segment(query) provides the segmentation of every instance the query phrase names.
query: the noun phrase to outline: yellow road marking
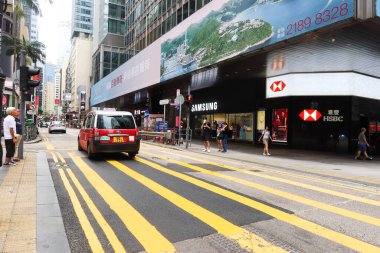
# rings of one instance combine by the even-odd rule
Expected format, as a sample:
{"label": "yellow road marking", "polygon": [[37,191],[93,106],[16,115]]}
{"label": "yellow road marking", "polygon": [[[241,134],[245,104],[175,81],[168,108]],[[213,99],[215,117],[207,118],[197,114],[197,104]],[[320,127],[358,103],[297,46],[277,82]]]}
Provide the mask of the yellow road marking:
{"label": "yellow road marking", "polygon": [[173,245],[131,205],[123,198],[107,183],[93,170],[79,157],[70,152],[69,155],[88,180],[114,212],[118,215],[127,228],[136,238],[141,244],[147,252],[174,252],[176,251]]}
{"label": "yellow road marking", "polygon": [[54,150],[54,149],[53,145],[49,142],[48,138],[45,137],[43,142],[46,146],[47,150]]}
{"label": "yellow road marking", "polygon": [[187,168],[215,176],[222,178],[253,188],[255,188],[268,193],[297,202],[310,206],[333,213],[340,215],[363,222],[380,227],[380,219],[344,209],[320,202],[316,201],[283,191],[255,183],[245,180],[215,172],[210,171],[198,166],[189,164],[184,162],[177,161],[173,159],[164,157],[159,155],[146,152],[141,152],[151,155],[153,155],[162,159],[166,159]]}
{"label": "yellow road marking", "polygon": [[117,237],[113,230],[104,218],[91,199],[74,174],[71,169],[67,169],[67,172],[74,184],[83,198],[90,210],[97,222],[104,232],[107,238],[115,251],[116,252],[122,252],[120,253],[126,252],[126,251],[123,246],[119,239]]}
{"label": "yellow road marking", "polygon": [[[324,227],[296,216],[277,209],[259,202],[246,197],[213,185],[187,175],[176,172],[163,167],[157,164],[136,156],[135,160],[145,164],[155,169],[173,176],[220,195],[238,202],[267,214],[277,219],[324,238],[340,244],[359,252],[368,253],[376,253],[380,252],[380,248],[370,244]],[[208,173],[212,174],[214,173],[210,172]]]}
{"label": "yellow road marking", "polygon": [[160,185],[154,181],[132,170],[128,167],[116,161],[107,161],[112,165],[130,177],[142,184],[180,208],[212,227],[221,234],[235,241],[244,249],[250,252],[271,252],[276,253],[285,252],[284,250],[269,243],[262,238],[242,228],[233,224],[219,216],[172,191]]}
{"label": "yellow road marking", "polygon": [[56,163],[58,163],[58,161],[57,157],[53,151],[50,152],[53,158],[53,161]]}
{"label": "yellow road marking", "polygon": [[74,210],[77,216],[83,230],[88,241],[92,251],[101,253],[104,252],[104,251],[99,240],[92,227],[84,211],[81,206],[79,199],[77,197],[75,192],[71,186],[63,170],[59,168],[59,173],[65,187],[68,192],[70,198],[73,205]]}
{"label": "yellow road marking", "polygon": [[[250,171],[245,170],[230,166],[216,163],[184,155],[175,154],[178,156],[201,162],[220,167],[246,174],[252,175],[256,177],[259,177],[279,182],[292,185],[303,188],[320,192],[339,197],[356,201],[367,204],[376,206],[380,206],[380,201],[373,200],[361,197],[335,191],[319,187],[285,179],[257,173]],[[167,153],[171,153],[164,151],[160,152]],[[150,155],[156,155],[155,153]]]}
{"label": "yellow road marking", "polygon": [[66,162],[64,158],[63,157],[60,152],[56,151],[55,153],[56,153],[60,161],[65,164]]}
{"label": "yellow road marking", "polygon": [[[226,161],[231,164],[244,166],[248,166],[249,168],[258,169],[267,172],[283,175],[306,180],[321,183],[346,189],[353,190],[365,193],[380,195],[380,193],[378,190],[366,188],[367,187],[354,186],[350,186],[346,185],[343,183],[332,181],[324,179],[316,178],[309,176],[292,173],[269,168],[265,168],[258,165],[253,165],[245,163],[240,163],[227,158],[207,156],[207,159],[220,162],[220,160],[222,160]],[[177,155],[177,153],[165,151],[159,151],[168,154]],[[202,156],[202,154],[196,153],[200,156]],[[281,167],[285,168],[284,166]],[[269,165],[271,164],[266,164]]]}

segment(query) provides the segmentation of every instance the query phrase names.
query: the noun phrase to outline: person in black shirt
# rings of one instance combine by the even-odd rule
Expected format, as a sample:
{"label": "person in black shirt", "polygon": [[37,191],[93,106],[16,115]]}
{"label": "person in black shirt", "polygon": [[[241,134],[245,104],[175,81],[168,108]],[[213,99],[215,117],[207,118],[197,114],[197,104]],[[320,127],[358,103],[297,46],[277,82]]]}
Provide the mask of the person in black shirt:
{"label": "person in black shirt", "polygon": [[208,152],[210,152],[210,142],[212,130],[211,125],[207,120],[206,117],[203,121],[201,128],[202,130],[202,139],[204,142],[204,147],[205,147],[203,151]]}

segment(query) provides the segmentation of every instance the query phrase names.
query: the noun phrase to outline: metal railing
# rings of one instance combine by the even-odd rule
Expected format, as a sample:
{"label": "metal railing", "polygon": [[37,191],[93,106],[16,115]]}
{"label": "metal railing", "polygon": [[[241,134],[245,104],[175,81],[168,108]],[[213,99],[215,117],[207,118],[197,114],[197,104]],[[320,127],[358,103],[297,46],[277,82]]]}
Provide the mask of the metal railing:
{"label": "metal railing", "polygon": [[[186,139],[186,129],[180,129],[182,130],[174,129],[169,129],[165,132],[141,131],[138,133],[142,140],[151,140],[154,142],[159,142],[164,144],[179,145],[185,143]],[[190,128],[188,131],[188,140],[190,145],[191,145],[192,137],[192,131]]]}
{"label": "metal railing", "polygon": [[31,125],[29,126],[25,126],[24,132],[24,136],[23,137],[25,141],[30,141],[36,139],[38,134],[38,130],[36,126],[35,125]]}

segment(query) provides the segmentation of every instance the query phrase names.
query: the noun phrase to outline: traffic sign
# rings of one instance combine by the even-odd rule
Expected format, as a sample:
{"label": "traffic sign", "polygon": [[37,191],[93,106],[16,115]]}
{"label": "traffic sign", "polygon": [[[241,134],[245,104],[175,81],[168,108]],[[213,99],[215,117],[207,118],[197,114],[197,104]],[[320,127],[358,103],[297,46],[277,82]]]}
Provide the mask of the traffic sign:
{"label": "traffic sign", "polygon": [[166,105],[170,103],[170,100],[168,99],[162,99],[164,100],[160,100],[159,103],[161,105]]}
{"label": "traffic sign", "polygon": [[181,104],[181,106],[184,102],[184,96],[181,94],[179,94],[175,99],[175,103],[177,104]]}

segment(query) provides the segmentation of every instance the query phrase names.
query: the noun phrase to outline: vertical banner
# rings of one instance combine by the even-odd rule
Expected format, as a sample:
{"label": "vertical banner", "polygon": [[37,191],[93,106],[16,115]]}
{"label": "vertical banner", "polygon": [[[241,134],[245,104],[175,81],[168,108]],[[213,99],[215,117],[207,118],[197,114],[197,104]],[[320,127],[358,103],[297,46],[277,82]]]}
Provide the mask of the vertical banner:
{"label": "vertical banner", "polygon": [[283,108],[281,109],[273,109],[272,112],[272,136],[273,142],[281,142],[285,143],[287,142],[288,118],[288,110],[287,108]]}
{"label": "vertical banner", "polygon": [[80,96],[80,110],[83,111],[85,110],[86,102],[86,91],[81,91]]}

